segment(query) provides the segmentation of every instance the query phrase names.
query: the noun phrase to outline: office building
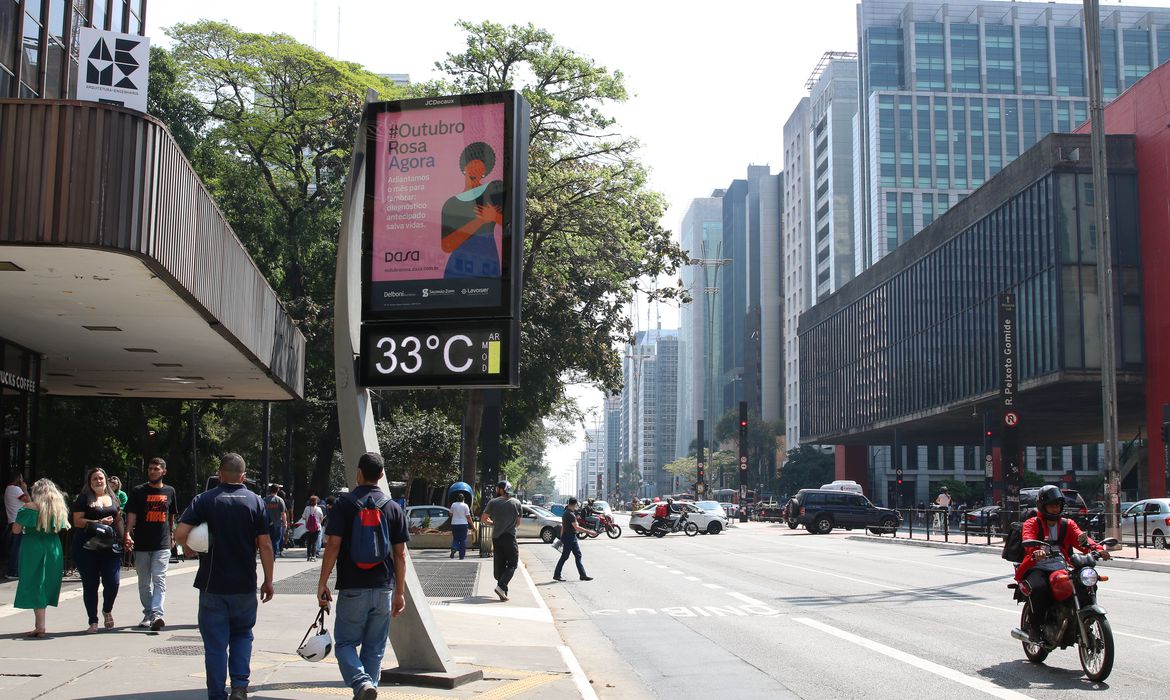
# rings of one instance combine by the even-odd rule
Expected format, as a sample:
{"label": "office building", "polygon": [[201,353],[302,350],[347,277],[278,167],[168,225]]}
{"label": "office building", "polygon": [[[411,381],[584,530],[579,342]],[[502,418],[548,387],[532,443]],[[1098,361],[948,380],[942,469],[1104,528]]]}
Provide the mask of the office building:
{"label": "office building", "polygon": [[662,466],[674,459],[677,436],[678,416],[677,412],[679,339],[676,330],[653,329],[636,333],[634,345],[627,346],[624,359],[625,377],[622,394],[622,429],[629,437],[624,461],[634,462],[638,469],[642,480],[639,495],[646,496],[666,493]]}
{"label": "office building", "polygon": [[691,444],[697,438],[697,421],[705,420],[705,444],[710,445],[715,423],[721,414],[722,396],[720,376],[722,343],[715,340],[722,338],[722,312],[718,304],[719,284],[723,276],[723,237],[722,190],[716,190],[711,197],[693,199],[680,226],[680,246],[694,261],[681,271],[683,285],[692,299],[691,303],[683,305],[680,310],[679,378],[678,383],[678,427],[676,433],[676,453],[681,456],[689,453]]}

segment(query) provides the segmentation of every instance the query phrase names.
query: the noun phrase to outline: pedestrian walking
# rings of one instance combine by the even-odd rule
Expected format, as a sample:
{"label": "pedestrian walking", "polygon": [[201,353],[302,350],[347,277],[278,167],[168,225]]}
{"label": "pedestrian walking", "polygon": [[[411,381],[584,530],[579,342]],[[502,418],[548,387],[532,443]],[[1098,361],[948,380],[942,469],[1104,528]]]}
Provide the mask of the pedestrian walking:
{"label": "pedestrian walking", "polygon": [[454,558],[457,552],[460,560],[465,559],[468,532],[472,516],[469,507],[464,501],[465,495],[461,492],[457,492],[451,505],[451,516],[452,538],[450,558]]}
{"label": "pedestrian walking", "polygon": [[14,529],[24,540],[20,550],[22,575],[18,584],[13,607],[20,609],[32,609],[34,613],[34,629],[25,636],[32,638],[45,637],[47,607],[58,605],[63,573],[63,554],[59,532],[69,529],[69,512],[61,492],[51,480],[42,479],[33,484],[30,498],[16,514],[13,525]]}
{"label": "pedestrian walking", "polygon": [[288,523],[287,508],[284,500],[279,495],[280,485],[273,484],[268,487],[268,495],[264,500],[265,511],[267,515],[267,529],[276,557],[283,557],[283,535]]}
{"label": "pedestrian walking", "polygon": [[318,556],[318,544],[325,517],[324,512],[319,505],[319,499],[315,495],[310,497],[302,515],[302,520],[305,525],[306,561],[315,561]]}
{"label": "pedestrian walking", "polygon": [[356,700],[375,700],[392,618],[400,615],[405,608],[405,589],[406,543],[409,539],[409,528],[403,509],[378,486],[384,475],[384,461],[380,454],[371,452],[359,458],[356,488],[336,500],[326,531],[326,541],[318,588],[319,605],[327,608],[333,597],[327,585],[330,575],[337,566],[337,594],[334,636],[336,658],[343,680],[353,691]]}
{"label": "pedestrian walking", "polygon": [[129,496],[126,516],[127,522],[124,546],[133,552],[135,570],[137,574],[139,595],[144,617],[137,627],[158,631],[165,626],[164,614],[166,583],[175,517],[178,515],[176,490],[163,482],[167,472],[165,460],[155,457],[150,460],[146,468],[148,481],[134,488]]}
{"label": "pedestrian walking", "polygon": [[110,475],[108,478],[111,490],[118,499],[120,509],[122,509],[124,515],[129,496],[126,492],[122,490],[122,484],[120,478],[115,475]]}
{"label": "pedestrian walking", "polygon": [[115,623],[112,611],[119,590],[122,552],[121,543],[124,539],[120,503],[110,486],[107,474],[103,468],[91,468],[87,472],[84,486],[72,505],[72,526],[75,530],[72,549],[72,554],[83,583],[83,600],[88,617],[89,627],[86,632],[93,633],[98,632],[98,587],[102,588],[102,611],[105,629],[112,629]]}
{"label": "pedestrian walking", "polygon": [[18,578],[19,572],[19,555],[22,537],[22,530],[16,527],[16,518],[23,505],[29,502],[30,498],[26,491],[23,476],[20,470],[15,469],[9,474],[4,493],[4,503],[7,522],[4,532],[2,549],[7,555],[6,577],[10,579]]}
{"label": "pedestrian walking", "polygon": [[564,581],[561,575],[563,567],[572,553],[580,580],[589,581],[593,579],[587,575],[582,562],[582,554],[578,540],[578,534],[583,533],[596,537],[596,532],[581,527],[577,518],[577,511],[579,507],[579,502],[577,498],[571,497],[567,500],[565,510],[562,516],[562,522],[560,538],[563,544],[560,558],[555,567],[553,578],[557,581]]}
{"label": "pedestrian walking", "polygon": [[936,529],[943,529],[943,524],[948,518],[952,500],[950,495],[946,486],[942,486],[939,494],[936,498],[933,504],[935,506],[934,525]]}
{"label": "pedestrian walking", "polygon": [[[175,532],[175,540],[187,550],[189,534],[197,526],[207,523],[211,545],[207,554],[201,554],[194,585],[199,591],[198,625],[204,646],[205,672],[209,700],[246,700],[249,681],[253,634],[257,613],[257,578],[255,560],[259,550],[264,577],[260,590],[260,602],[268,602],[274,596],[273,581],[274,558],[264,501],[244,486],[245,462],[239,454],[229,453],[221,457],[218,472],[219,486],[196,497],[182,515]],[[230,673],[230,696],[225,688]]]}
{"label": "pedestrian walking", "polygon": [[519,556],[516,532],[522,513],[521,503],[515,498],[510,496],[511,484],[505,480],[496,485],[495,495],[485,507],[480,522],[492,526],[493,558],[494,577],[497,583],[494,591],[501,601],[508,601],[508,585],[517,568]]}

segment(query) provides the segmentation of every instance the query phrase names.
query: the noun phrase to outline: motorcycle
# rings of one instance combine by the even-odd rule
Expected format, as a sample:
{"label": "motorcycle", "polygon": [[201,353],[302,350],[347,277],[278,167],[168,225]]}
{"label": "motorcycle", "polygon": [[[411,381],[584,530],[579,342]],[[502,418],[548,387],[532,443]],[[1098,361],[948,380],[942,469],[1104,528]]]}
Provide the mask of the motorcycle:
{"label": "motorcycle", "polygon": [[684,532],[688,537],[692,537],[698,534],[699,529],[697,524],[688,518],[688,512],[682,511],[677,518],[669,518],[665,520],[655,520],[652,524],[650,530],[650,535],[660,538],[671,533]]}
{"label": "motorcycle", "polygon": [[588,524],[594,534],[586,536],[592,538],[598,537],[600,533],[604,531],[610,539],[616,539],[620,537],[622,533],[621,527],[615,523],[613,517],[604,513],[597,513],[591,517],[596,521]]}
{"label": "motorcycle", "polygon": [[[1044,553],[1037,565],[1050,572],[1049,583],[1053,601],[1049,607],[1047,616],[1039,625],[1043,638],[1037,642],[1028,633],[1032,611],[1026,583],[1010,584],[1015,600],[1023,603],[1020,626],[1011,630],[1011,636],[1021,641],[1025,655],[1033,663],[1042,663],[1051,651],[1077,645],[1082,667],[1090,681],[1101,682],[1111,674],[1115,652],[1112,632],[1104,609],[1097,604],[1098,582],[1109,580],[1107,576],[1098,573],[1094,565],[1101,555],[1096,551],[1089,554],[1072,553],[1070,562],[1066,560],[1057,546],[1036,540],[1023,540],[1024,547],[1040,547]],[[1109,548],[1117,544],[1116,538],[1108,538],[1099,543]]]}

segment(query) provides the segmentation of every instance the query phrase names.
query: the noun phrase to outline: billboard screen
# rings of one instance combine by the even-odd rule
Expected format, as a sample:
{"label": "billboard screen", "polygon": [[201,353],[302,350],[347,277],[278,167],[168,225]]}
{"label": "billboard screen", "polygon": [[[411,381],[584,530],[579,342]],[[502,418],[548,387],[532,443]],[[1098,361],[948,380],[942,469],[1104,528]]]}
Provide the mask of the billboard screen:
{"label": "billboard screen", "polygon": [[363,308],[367,320],[442,317],[519,317],[519,264],[522,251],[528,112],[517,92],[501,92],[370,104],[364,221],[365,289]]}
{"label": "billboard screen", "polygon": [[360,379],[363,387],[377,388],[474,387],[516,387],[519,382],[519,323],[508,319],[470,320],[455,320],[365,324],[362,329],[361,344]]}

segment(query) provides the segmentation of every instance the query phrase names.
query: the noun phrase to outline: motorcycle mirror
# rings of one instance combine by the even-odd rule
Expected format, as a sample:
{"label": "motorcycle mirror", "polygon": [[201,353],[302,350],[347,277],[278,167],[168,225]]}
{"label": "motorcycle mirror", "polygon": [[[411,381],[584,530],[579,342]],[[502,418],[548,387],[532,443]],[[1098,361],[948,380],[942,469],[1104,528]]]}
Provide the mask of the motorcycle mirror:
{"label": "motorcycle mirror", "polygon": [[1110,537],[1098,543],[1106,547],[1113,547],[1119,544],[1118,540],[1116,538]]}

